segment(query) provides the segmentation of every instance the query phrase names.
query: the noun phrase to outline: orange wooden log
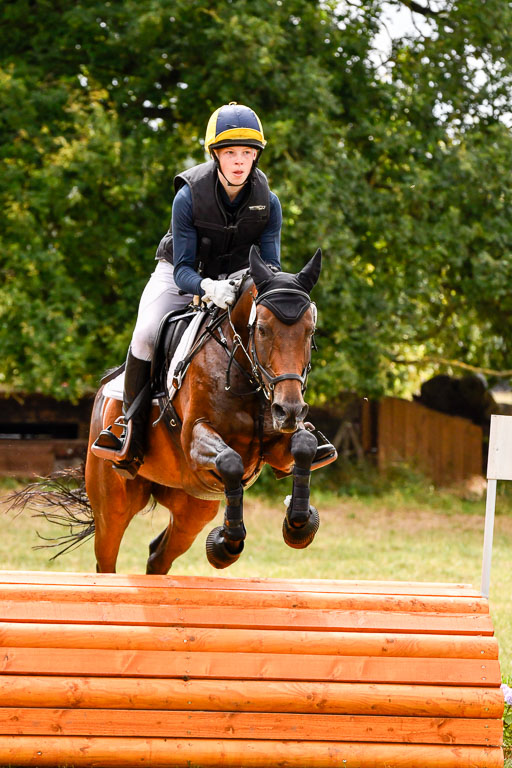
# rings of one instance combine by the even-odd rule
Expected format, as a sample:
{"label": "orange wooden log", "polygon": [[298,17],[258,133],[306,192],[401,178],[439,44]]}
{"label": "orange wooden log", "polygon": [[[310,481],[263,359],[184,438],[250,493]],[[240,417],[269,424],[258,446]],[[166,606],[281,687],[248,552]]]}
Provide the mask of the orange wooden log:
{"label": "orange wooden log", "polygon": [[377,744],[251,740],[189,739],[164,739],[69,737],[22,737],[0,736],[0,760],[5,763],[20,766],[33,766],[53,768],[57,764],[69,764],[70,760],[76,768],[91,768],[94,764],[105,768],[148,768],[189,768],[192,764],[205,768],[267,768],[271,765],[279,765],[284,768],[374,768],[379,765],[400,768],[503,768],[503,752],[501,748],[441,745]]}
{"label": "orange wooden log", "polygon": [[319,592],[385,594],[427,595],[480,597],[480,593],[472,585],[447,583],[363,580],[286,579],[260,578],[235,578],[216,576],[210,577],[147,575],[102,574],[61,572],[55,573],[44,571],[0,571],[0,584],[24,584],[126,586],[141,588],[159,587],[163,589],[184,588],[226,590],[263,590],[295,592]]}
{"label": "orange wooden log", "polygon": [[5,648],[0,659],[0,671],[12,674],[50,674],[98,676],[160,677],[289,680],[423,684],[466,685],[487,687],[501,684],[499,662],[494,660],[401,658],[324,656],[320,655],[302,655],[299,665],[294,654],[236,654],[236,661],[231,653],[196,652],[192,654],[160,651],[124,651],[75,649]]}
{"label": "orange wooden log", "polygon": [[157,738],[198,738],[298,740],[307,741],[353,741],[396,743],[502,746],[502,721],[487,719],[362,716],[330,714],[310,714],[191,711],[78,709],[18,708],[0,708],[0,735],[22,735],[103,736]]}
{"label": "orange wooden log", "polygon": [[486,718],[501,718],[504,710],[504,700],[500,688],[356,683],[332,683],[293,681],[199,680],[124,678],[111,678],[3,675],[0,678],[0,706],[25,707],[51,707],[190,710],[317,713],[363,714],[406,716]]}
{"label": "orange wooden log", "polygon": [[10,603],[3,600],[0,604],[0,621],[87,623],[104,623],[155,626],[175,625],[180,626],[226,627],[248,629],[255,628],[336,631],[363,631],[447,634],[493,635],[493,627],[489,614],[450,614],[380,611],[351,611],[272,608],[245,608],[226,606],[217,611],[207,606],[167,606],[93,602],[80,603],[76,602],[56,603],[48,601]]}
{"label": "orange wooden log", "polygon": [[233,606],[243,608],[321,609],[389,611],[464,614],[489,614],[488,600],[482,597],[398,595],[307,592],[302,593],[264,590],[228,590],[200,589],[176,587],[171,589],[126,587],[95,585],[88,586],[56,585],[25,585],[7,584],[0,587],[1,600],[9,601],[90,602],[98,602],[148,605],[219,606]]}
{"label": "orange wooden log", "polygon": [[178,577],[133,577],[74,574],[14,574],[0,575],[0,642],[3,646],[0,689],[0,764],[45,766],[68,762],[71,754],[74,765],[208,766],[338,766],[489,766],[502,765],[501,736],[502,694],[496,643],[486,601],[466,585],[305,581]]}
{"label": "orange wooden log", "polygon": [[119,625],[95,625],[0,622],[0,646],[144,650],[203,651],[248,652],[380,656],[498,659],[498,643],[495,637],[348,632],[280,631],[257,629],[252,630],[219,628],[153,627],[149,633],[146,627]]}

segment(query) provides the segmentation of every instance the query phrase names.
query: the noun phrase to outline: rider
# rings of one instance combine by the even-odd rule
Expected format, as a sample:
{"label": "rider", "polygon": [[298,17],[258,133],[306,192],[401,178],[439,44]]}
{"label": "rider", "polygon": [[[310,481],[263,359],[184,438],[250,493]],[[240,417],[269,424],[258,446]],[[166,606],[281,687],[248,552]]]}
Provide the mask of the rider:
{"label": "rider", "polygon": [[[270,189],[265,175],[256,166],[266,143],[261,123],[255,112],[246,106],[232,102],[220,107],[211,116],[206,130],[205,147],[212,159],[179,173],[174,180],[176,195],[173,203],[171,227],[158,246],[156,257],[158,263],[145,288],[140,301],[138,315],[126,361],[123,406],[123,413],[132,423],[132,433],[127,457],[112,464],[123,477],[134,478],[144,460],[148,419],[151,406],[150,372],[155,338],[161,320],[168,312],[186,307],[195,295],[224,309],[235,301],[236,290],[228,276],[248,266],[250,249],[253,244],[259,246],[261,258],[271,267],[280,270],[280,239],[282,216],[279,199]],[[120,452],[125,443],[108,429],[101,432],[94,445]]]}

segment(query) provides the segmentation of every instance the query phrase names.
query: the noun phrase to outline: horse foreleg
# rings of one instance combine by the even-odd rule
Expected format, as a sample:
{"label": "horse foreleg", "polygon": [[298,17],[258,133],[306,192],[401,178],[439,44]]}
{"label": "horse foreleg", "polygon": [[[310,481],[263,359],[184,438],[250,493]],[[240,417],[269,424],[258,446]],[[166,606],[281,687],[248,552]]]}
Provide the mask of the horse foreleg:
{"label": "horse foreleg", "polygon": [[215,517],[219,505],[218,501],[201,500],[191,496],[181,489],[160,488],[152,490],[156,500],[170,510],[170,524],[149,544],[150,555],[148,559],[146,573],[151,574],[166,574],[175,560],[189,549],[197,536],[207,523]]}
{"label": "horse foreleg", "polygon": [[227,445],[213,428],[204,422],[198,422],[194,427],[190,453],[192,464],[196,469],[210,469],[217,473],[223,481],[226,503],[223,525],[213,529],[207,537],[206,546],[207,557],[211,565],[219,569],[225,568],[235,562],[243,551],[246,532],[243,520],[243,491],[242,480],[244,472],[243,462],[239,454]]}
{"label": "horse foreleg", "polygon": [[283,538],[290,547],[301,549],[306,547],[312,542],[319,527],[319,517],[317,509],[310,505],[310,487],[311,467],[317,448],[317,440],[311,432],[301,429],[294,433],[291,439],[290,450],[295,462],[293,468],[293,482],[291,499],[283,523]]}

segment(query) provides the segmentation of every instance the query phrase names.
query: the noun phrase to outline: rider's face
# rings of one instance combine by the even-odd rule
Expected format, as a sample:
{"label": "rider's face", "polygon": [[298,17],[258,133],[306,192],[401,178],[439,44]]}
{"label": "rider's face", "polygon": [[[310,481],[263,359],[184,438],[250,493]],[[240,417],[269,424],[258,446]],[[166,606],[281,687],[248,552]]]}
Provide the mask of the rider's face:
{"label": "rider's face", "polygon": [[227,147],[216,150],[220,166],[222,172],[229,182],[236,185],[242,185],[247,179],[257,155],[257,150],[247,146],[234,146],[232,147]]}

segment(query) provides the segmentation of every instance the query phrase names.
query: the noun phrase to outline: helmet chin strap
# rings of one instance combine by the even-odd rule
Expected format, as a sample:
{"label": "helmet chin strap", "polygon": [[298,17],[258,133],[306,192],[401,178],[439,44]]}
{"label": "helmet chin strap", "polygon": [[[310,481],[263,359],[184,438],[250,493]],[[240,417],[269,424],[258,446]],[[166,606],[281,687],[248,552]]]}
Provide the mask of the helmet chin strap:
{"label": "helmet chin strap", "polygon": [[236,184],[229,181],[221,169],[220,164],[217,159],[216,163],[218,172],[223,176],[227,183],[229,187],[241,187],[245,185],[249,178],[251,174],[254,167],[254,163],[253,166],[250,172],[245,180],[245,181],[240,184]]}

